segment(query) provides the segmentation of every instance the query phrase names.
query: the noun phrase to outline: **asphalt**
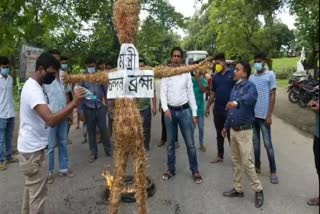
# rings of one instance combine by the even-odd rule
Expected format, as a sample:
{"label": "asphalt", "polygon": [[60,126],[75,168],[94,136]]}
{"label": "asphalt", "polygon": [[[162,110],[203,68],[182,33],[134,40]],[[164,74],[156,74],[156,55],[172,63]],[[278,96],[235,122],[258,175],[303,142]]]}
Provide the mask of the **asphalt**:
{"label": "asphalt", "polygon": [[[300,130],[275,116],[273,120],[272,134],[278,173],[280,181],[278,185],[271,184],[269,180],[269,169],[266,152],[262,145],[262,173],[259,177],[264,187],[265,203],[262,209],[255,209],[254,204],[254,193],[250,188],[248,179],[244,174],[243,181],[245,188],[245,197],[233,199],[223,197],[221,192],[232,189],[232,164],[230,158],[230,150],[227,141],[225,145],[226,154],[224,164],[213,165],[208,162],[216,156],[217,149],[212,115],[205,120],[205,141],[207,152],[197,151],[200,172],[204,180],[203,184],[198,185],[193,182],[189,169],[186,151],[180,132],[179,139],[181,146],[177,151],[177,175],[169,181],[163,181],[161,177],[166,168],[166,147],[157,148],[161,135],[160,114],[153,118],[152,127],[151,150],[148,154],[149,158],[147,162],[147,175],[152,178],[156,186],[156,193],[153,197],[148,199],[148,213],[153,214],[265,214],[319,214],[319,207],[309,207],[305,202],[310,198],[319,195],[319,190],[312,149],[312,136]],[[70,165],[77,175],[73,178],[61,178],[57,175],[54,184],[49,185],[49,191],[47,211],[51,214],[103,214],[108,213],[108,204],[104,196],[104,180],[101,175],[102,171],[108,169],[112,172],[113,160],[104,156],[102,145],[99,146],[99,158],[94,164],[89,164],[87,160],[89,152],[88,144],[81,144],[82,138],[81,131],[72,126],[70,134],[70,138],[73,143],[69,145]],[[0,214],[19,214],[22,201],[24,178],[19,171],[18,164],[11,164],[6,171],[0,172]],[[118,214],[136,214],[135,204],[126,204],[122,203]],[[129,175],[132,170],[131,160],[127,170]],[[293,107],[281,105],[284,110]],[[299,113],[303,115],[303,110],[296,109]],[[312,123],[310,114],[308,124]],[[196,145],[198,148],[198,142],[196,133]]]}

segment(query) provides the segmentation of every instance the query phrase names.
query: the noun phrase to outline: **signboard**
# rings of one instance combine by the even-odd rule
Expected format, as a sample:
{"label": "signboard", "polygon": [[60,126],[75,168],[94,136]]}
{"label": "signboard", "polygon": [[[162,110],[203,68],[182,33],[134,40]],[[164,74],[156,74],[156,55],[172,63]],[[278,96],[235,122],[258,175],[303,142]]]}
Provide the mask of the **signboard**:
{"label": "signboard", "polygon": [[153,98],[154,94],[154,72],[150,70],[142,71],[137,70],[128,72],[129,71],[121,71],[113,72],[109,73],[108,95],[107,93],[108,99],[125,98]]}
{"label": "signboard", "polygon": [[118,71],[109,73],[108,95],[107,93],[108,99],[125,98],[153,98],[154,94],[154,89],[155,85],[154,80],[154,72],[150,70],[140,71],[139,68],[139,56],[137,51],[133,44],[122,44],[120,54],[118,60]]}
{"label": "signboard", "polygon": [[22,46],[22,48],[20,54],[20,76],[20,80],[24,82],[27,78],[28,79],[35,70],[36,66],[36,62],[37,58],[41,55],[41,53],[45,51],[42,49],[29,46]]}

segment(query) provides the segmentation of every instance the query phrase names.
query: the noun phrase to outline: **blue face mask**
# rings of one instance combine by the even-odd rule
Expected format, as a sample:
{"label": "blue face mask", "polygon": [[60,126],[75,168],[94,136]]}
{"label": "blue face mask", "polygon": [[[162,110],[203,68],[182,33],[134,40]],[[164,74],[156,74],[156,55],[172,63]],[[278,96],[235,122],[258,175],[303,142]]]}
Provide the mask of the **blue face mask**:
{"label": "blue face mask", "polygon": [[263,64],[264,63],[255,63],[255,65],[254,66],[256,71],[262,71],[264,69]]}
{"label": "blue face mask", "polygon": [[7,76],[9,73],[9,68],[1,68],[1,73],[3,76]]}
{"label": "blue face mask", "polygon": [[90,74],[92,74],[96,72],[96,68],[94,67],[88,67],[87,72]]}

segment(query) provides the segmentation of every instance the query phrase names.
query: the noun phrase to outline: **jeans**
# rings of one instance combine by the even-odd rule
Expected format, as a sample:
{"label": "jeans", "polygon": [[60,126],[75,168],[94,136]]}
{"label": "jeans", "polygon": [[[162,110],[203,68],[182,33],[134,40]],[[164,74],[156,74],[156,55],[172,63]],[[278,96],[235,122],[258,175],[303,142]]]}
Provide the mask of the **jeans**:
{"label": "jeans", "polygon": [[180,111],[170,110],[172,116],[172,120],[165,118],[165,121],[168,138],[167,151],[167,162],[168,170],[174,174],[176,170],[175,165],[176,160],[175,151],[175,143],[177,130],[179,125],[180,129],[186,145],[187,149],[188,156],[190,169],[192,173],[198,172],[198,165],[197,160],[196,149],[194,143],[192,116],[191,109],[189,108]]}
{"label": "jeans", "polygon": [[146,150],[149,150],[150,148],[151,129],[151,107],[150,105],[147,109],[140,111],[141,116],[143,121],[143,126],[144,142],[144,146]]}
{"label": "jeans", "polygon": [[97,157],[98,153],[98,148],[96,140],[96,133],[97,127],[99,128],[102,140],[103,147],[106,154],[111,153],[111,145],[108,134],[107,130],[106,113],[106,108],[102,107],[98,109],[92,109],[84,107],[84,113],[86,121],[87,128],[89,140],[89,147],[90,151],[93,156]]}
{"label": "jeans", "polygon": [[[214,122],[216,129],[217,137],[217,141],[218,157],[222,159],[224,158],[224,138],[222,135],[222,131],[224,127],[224,125],[228,115],[227,114],[229,113],[225,112],[223,112],[215,111],[214,109],[213,114],[214,118]],[[230,131],[228,131],[227,136],[228,140],[230,145]]]}
{"label": "jeans", "polygon": [[198,122],[197,124],[199,132],[199,144],[202,145],[204,144],[204,140],[203,142],[204,136],[204,116],[198,116]]}
{"label": "jeans", "polygon": [[[161,120],[162,130],[162,134],[161,141],[163,142],[167,142],[167,133],[166,129],[165,116],[163,111],[161,109]],[[178,142],[178,128],[176,132],[175,142]]]}
{"label": "jeans", "polygon": [[262,135],[264,143],[267,153],[269,161],[270,171],[272,173],[276,173],[276,168],[274,151],[271,138],[271,127],[269,127],[265,124],[265,120],[263,119],[256,118],[254,124],[253,130],[254,132],[253,139],[254,147],[255,163],[255,167],[259,169],[261,168],[260,151],[260,130],[262,131]]}
{"label": "jeans", "polygon": [[50,129],[48,144],[48,156],[49,170],[49,174],[52,174],[54,171],[54,153],[56,142],[58,146],[59,160],[59,172],[63,173],[67,172],[69,167],[68,148],[68,123],[67,119],[56,126]]}
{"label": "jeans", "polygon": [[11,118],[5,119],[0,118],[0,163],[5,161],[11,159],[12,151],[12,142],[14,127],[14,122],[15,118]]}

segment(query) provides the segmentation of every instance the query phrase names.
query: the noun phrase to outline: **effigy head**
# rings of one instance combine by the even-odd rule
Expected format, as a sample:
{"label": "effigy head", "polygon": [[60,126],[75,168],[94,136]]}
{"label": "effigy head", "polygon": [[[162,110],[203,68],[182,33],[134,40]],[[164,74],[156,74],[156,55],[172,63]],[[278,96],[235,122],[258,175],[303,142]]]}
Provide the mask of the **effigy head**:
{"label": "effigy head", "polygon": [[114,8],[114,20],[113,20],[117,33],[119,40],[121,44],[126,43],[134,43],[135,38],[138,28],[139,21],[140,5],[139,0],[119,0],[115,3]]}

